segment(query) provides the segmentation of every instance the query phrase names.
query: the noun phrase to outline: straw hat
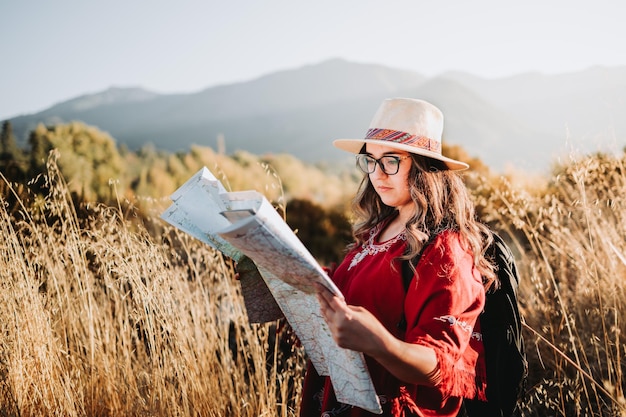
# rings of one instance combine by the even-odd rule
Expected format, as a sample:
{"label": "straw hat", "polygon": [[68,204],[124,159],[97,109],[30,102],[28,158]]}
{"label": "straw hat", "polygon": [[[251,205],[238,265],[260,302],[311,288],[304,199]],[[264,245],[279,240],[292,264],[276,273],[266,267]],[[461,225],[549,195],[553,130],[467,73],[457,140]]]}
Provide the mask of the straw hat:
{"label": "straw hat", "polygon": [[444,162],[449,170],[464,170],[470,166],[466,163],[442,156],[443,113],[436,107],[430,103],[422,100],[407,98],[391,98],[383,101],[371,123],[364,139],[337,139],[332,144],[340,149],[357,154],[365,143],[378,144],[420,155]]}

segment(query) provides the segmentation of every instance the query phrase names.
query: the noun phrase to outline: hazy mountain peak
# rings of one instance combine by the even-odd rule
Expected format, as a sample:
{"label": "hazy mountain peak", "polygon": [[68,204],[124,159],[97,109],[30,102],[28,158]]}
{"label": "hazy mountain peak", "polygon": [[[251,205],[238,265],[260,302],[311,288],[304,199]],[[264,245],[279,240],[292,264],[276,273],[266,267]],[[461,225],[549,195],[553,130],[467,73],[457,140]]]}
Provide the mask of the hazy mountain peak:
{"label": "hazy mountain peak", "polygon": [[333,58],[317,64],[310,64],[297,68],[284,70],[263,76],[251,81],[237,84],[230,87],[244,87],[251,93],[260,93],[277,97],[290,96],[301,103],[329,101],[362,95],[368,95],[373,91],[391,94],[397,90],[411,86],[416,86],[427,80],[424,76],[416,72],[397,69],[376,64],[363,64],[351,62],[340,58]]}
{"label": "hazy mountain peak", "polygon": [[55,110],[65,111],[72,110],[80,112],[92,109],[101,106],[125,103],[142,102],[154,99],[159,96],[159,94],[151,92],[139,87],[117,87],[113,86],[101,92],[96,93],[86,94],[70,100],[58,104],[46,111]]}

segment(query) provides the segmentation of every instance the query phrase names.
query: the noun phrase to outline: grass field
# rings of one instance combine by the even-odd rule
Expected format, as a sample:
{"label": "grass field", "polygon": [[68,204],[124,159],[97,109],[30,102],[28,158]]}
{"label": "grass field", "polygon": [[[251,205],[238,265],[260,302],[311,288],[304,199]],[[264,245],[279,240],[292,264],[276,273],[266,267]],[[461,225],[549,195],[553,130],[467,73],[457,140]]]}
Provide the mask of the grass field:
{"label": "grass field", "polygon": [[[128,206],[75,205],[63,180],[53,163],[48,169],[49,193],[29,200],[13,195],[17,187],[5,182],[0,218],[0,416],[296,416],[305,357],[300,348],[291,348],[277,324],[249,325],[231,262],[212,249],[163,224],[158,218],[138,220]],[[479,213],[494,227],[510,238],[522,279],[520,298],[525,321],[524,334],[530,362],[530,376],[523,408],[524,416],[626,416],[624,368],[626,295],[626,173],[623,158],[595,155],[570,161],[538,187],[521,186],[499,179],[473,178]]]}

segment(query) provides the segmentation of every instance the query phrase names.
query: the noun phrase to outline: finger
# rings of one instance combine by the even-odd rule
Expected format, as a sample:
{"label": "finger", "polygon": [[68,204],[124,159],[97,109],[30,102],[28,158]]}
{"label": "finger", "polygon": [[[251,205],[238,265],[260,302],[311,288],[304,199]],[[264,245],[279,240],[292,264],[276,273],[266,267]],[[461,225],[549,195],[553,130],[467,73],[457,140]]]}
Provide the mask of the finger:
{"label": "finger", "polygon": [[320,304],[323,304],[330,308],[334,310],[336,307],[334,302],[336,297],[325,287],[319,284],[315,284],[316,288],[316,295]]}
{"label": "finger", "polygon": [[327,288],[320,286],[320,289],[317,293],[317,297],[320,304],[322,306],[330,312],[337,313],[343,313],[344,315],[349,312],[348,307],[344,299],[337,296],[330,292]]}

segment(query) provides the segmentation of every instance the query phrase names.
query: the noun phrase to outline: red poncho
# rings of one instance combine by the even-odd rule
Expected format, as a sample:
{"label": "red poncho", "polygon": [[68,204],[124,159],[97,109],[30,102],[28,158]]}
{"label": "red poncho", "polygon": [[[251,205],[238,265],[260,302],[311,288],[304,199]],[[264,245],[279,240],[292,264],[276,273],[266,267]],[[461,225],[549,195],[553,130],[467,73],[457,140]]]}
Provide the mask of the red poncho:
{"label": "red poncho", "polygon": [[[416,273],[405,297],[400,259],[393,261],[404,253],[406,242],[403,234],[386,242],[373,242],[352,250],[333,273],[332,278],[343,293],[348,304],[365,307],[395,336],[407,342],[429,346],[435,350],[441,375],[441,382],[434,388],[405,383],[399,380],[374,360],[366,356],[366,363],[386,416],[456,416],[463,397],[471,398],[477,396],[484,399],[485,380],[482,342],[480,334],[474,327],[483,308],[485,296],[480,273],[473,267],[473,255],[462,247],[457,232],[444,231],[426,248],[416,268]],[[375,415],[361,409],[336,402],[329,377],[319,377],[314,368],[309,364],[303,390],[300,416],[349,416],[353,417]],[[404,310],[407,326],[406,333],[398,328]]]}

